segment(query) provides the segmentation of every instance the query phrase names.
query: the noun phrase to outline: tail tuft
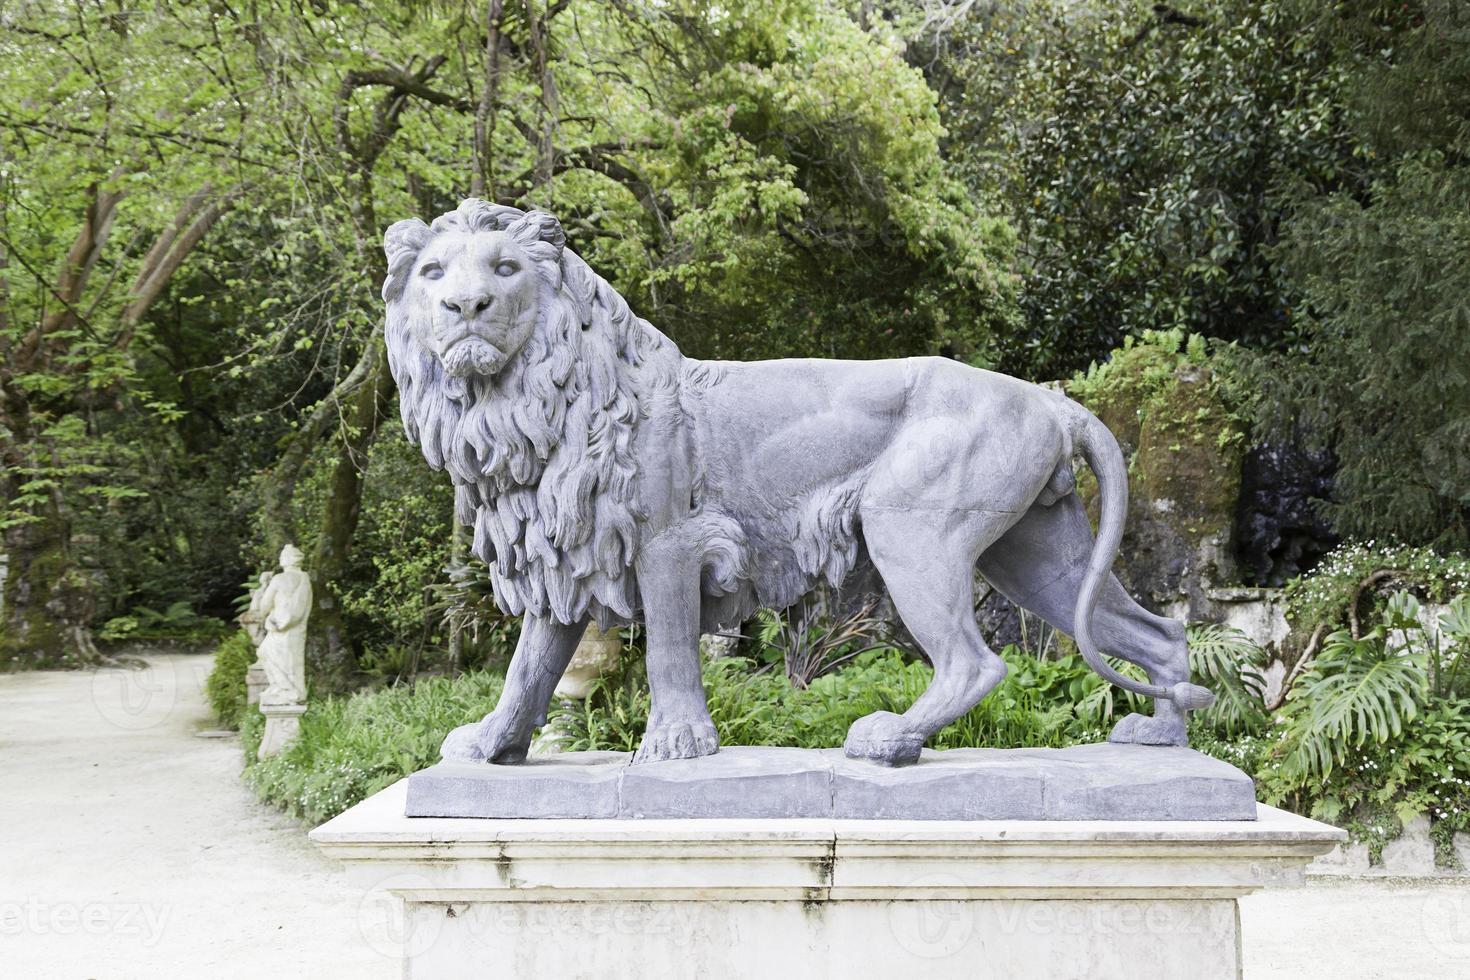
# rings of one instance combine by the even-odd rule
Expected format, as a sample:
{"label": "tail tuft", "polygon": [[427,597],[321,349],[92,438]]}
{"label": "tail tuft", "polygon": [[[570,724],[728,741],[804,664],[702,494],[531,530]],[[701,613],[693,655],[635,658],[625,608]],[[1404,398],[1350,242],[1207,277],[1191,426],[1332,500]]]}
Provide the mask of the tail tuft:
{"label": "tail tuft", "polygon": [[1169,688],[1171,701],[1182,710],[1198,710],[1210,707],[1215,701],[1215,695],[1206,688],[1185,682],[1181,682]]}

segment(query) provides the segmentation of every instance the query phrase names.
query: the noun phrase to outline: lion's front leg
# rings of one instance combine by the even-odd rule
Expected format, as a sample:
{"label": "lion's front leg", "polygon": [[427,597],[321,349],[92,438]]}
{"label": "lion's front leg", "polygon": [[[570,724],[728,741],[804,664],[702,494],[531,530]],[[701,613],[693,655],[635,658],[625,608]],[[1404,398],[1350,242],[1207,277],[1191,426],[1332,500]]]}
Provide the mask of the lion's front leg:
{"label": "lion's front leg", "polygon": [[637,763],[711,755],[718,750],[718,737],[710,716],[702,683],[698,642],[700,619],[699,556],[677,527],[667,529],[645,547],[636,564],[647,633],[647,666],[652,702],[647,731],[633,761]]}
{"label": "lion's front leg", "polygon": [[567,667],[585,628],[585,619],[570,625],[558,623],[548,618],[528,615],[524,618],[520,638],[507,673],[501,695],[495,709],[481,721],[457,728],[447,736],[441,748],[441,756],[447,761],[488,761],[501,764],[517,763],[524,760],[536,727],[540,724],[555,687]]}

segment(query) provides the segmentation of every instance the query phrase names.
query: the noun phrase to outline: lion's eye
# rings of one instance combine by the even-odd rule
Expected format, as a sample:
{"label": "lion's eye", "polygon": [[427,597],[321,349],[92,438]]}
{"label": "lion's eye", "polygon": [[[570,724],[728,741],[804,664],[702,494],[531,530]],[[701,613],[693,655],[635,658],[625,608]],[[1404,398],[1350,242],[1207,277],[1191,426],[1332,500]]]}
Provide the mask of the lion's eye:
{"label": "lion's eye", "polygon": [[430,263],[423,266],[420,271],[421,276],[432,280],[436,280],[442,278],[444,273],[442,267],[436,263]]}
{"label": "lion's eye", "polygon": [[519,266],[515,262],[507,260],[497,264],[494,271],[497,276],[506,277],[512,276],[519,270]]}

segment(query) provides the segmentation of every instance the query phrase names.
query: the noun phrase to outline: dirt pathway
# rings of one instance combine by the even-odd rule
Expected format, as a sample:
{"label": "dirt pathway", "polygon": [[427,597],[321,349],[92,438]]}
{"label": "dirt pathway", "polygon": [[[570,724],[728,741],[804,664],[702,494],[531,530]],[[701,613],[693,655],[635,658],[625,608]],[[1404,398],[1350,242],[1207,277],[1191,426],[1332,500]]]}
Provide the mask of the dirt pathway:
{"label": "dirt pathway", "polygon": [[[0,675],[0,976],[7,980],[307,978],[314,980],[386,980],[399,974],[390,955],[391,918],[379,895],[364,895],[306,841],[303,825],[257,803],[240,781],[239,741],[194,737],[212,723],[201,692],[210,661],[202,656],[147,657],[148,669]],[[1317,885],[1259,893],[1242,901],[1247,980],[1283,980],[1411,977],[1470,978],[1470,888],[1460,885],[1373,882]]]}
{"label": "dirt pathway", "polygon": [[194,737],[213,723],[201,693],[210,658],[160,655],[147,658],[148,669],[0,675],[0,978],[35,978],[187,978],[193,980],[272,977],[378,979],[398,976],[395,964],[366,945],[359,934],[359,914],[376,911],[306,839],[303,825],[257,803],[239,779],[241,759],[238,740]]}

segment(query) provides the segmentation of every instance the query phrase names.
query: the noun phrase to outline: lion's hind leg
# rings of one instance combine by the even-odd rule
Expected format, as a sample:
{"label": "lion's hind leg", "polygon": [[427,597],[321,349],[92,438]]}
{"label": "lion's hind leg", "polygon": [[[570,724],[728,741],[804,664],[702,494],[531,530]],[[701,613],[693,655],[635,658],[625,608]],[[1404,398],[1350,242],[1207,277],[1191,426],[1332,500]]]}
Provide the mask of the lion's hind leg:
{"label": "lion's hind leg", "polygon": [[[1050,506],[1033,505],[1017,524],[981,555],[977,566],[986,579],[1011,601],[1069,635],[1074,633],[1075,608],[1093,546],[1093,534],[1080,500],[1070,494]],[[1145,668],[1152,684],[1168,687],[1190,678],[1183,624],[1154,614],[1140,606],[1111,575],[1094,613],[1093,632],[1104,651]],[[1110,741],[1167,745],[1186,745],[1186,713],[1172,701],[1155,698],[1155,715],[1130,714],[1116,724]]]}
{"label": "lion's hind leg", "polygon": [[925,740],[970,710],[1005,677],[1006,666],[984,641],[973,614],[973,568],[976,552],[1001,534],[1015,516],[992,511],[928,512],[869,505],[862,510],[863,534],[872,558],[906,627],[924,649],[934,667],[934,679],[922,695],[904,713],[877,712],[857,720],[849,730],[844,751],[851,758],[866,758],[889,766],[915,763]]}

